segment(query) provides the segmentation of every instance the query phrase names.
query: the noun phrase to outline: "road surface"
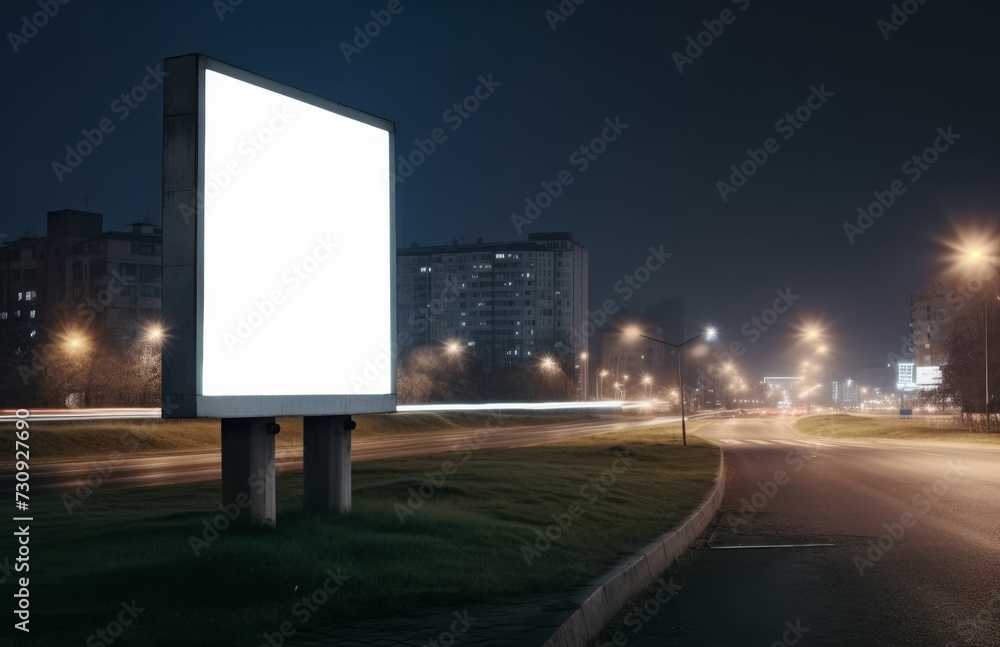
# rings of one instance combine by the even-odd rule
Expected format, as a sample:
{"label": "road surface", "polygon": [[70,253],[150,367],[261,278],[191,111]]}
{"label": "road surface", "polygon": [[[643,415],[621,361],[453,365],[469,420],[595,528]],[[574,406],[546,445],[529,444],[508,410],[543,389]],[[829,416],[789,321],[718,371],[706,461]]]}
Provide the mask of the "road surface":
{"label": "road surface", "polygon": [[605,629],[601,645],[731,647],[746,645],[978,646],[1000,645],[1000,446],[978,446],[920,441],[831,440],[812,444],[782,420],[728,419],[702,429],[698,435],[719,443],[726,453],[728,486],[721,515],[692,549],[671,569],[660,601],[647,594],[632,601],[647,608],[637,613],[630,607]]}
{"label": "road surface", "polygon": [[[88,459],[43,463],[43,457],[35,455],[31,465],[31,493],[33,497],[57,495],[74,490],[80,482],[95,474],[102,478],[102,491],[135,487],[207,481],[221,478],[220,451],[148,455],[111,461],[107,458],[96,457]],[[476,445],[483,447],[522,446],[638,427],[679,421],[679,417],[660,417],[579,421],[525,426],[491,427],[489,437]],[[481,432],[478,428],[461,430],[414,432],[396,437],[355,439],[352,445],[352,462],[383,458],[417,456],[464,449],[466,440]],[[276,450],[276,468],[282,471],[302,469],[302,447]],[[14,491],[13,466],[8,464],[0,466],[0,497]]]}

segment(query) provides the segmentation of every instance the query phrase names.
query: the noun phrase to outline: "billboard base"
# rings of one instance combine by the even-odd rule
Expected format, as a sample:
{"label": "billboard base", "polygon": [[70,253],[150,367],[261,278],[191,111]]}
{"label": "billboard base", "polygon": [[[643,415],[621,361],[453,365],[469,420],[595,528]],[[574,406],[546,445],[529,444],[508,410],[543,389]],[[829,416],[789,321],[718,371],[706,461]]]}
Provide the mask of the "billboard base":
{"label": "billboard base", "polygon": [[303,421],[303,458],[304,508],[311,511],[347,513],[351,511],[351,448],[352,432],[356,424],[349,416],[304,416]]}
{"label": "billboard base", "polygon": [[222,418],[222,432],[221,455],[222,461],[222,491],[223,509],[231,519],[234,526],[259,526],[274,527],[276,523],[275,476],[275,436],[281,429],[272,416],[251,418]]}

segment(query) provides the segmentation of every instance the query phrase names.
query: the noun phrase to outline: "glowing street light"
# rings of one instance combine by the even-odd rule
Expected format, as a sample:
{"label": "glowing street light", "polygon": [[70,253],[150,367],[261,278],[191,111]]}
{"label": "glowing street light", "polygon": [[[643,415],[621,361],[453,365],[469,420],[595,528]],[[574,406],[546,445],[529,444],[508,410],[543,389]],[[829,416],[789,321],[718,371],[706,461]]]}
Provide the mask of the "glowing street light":
{"label": "glowing street light", "polygon": [[62,345],[64,349],[71,354],[83,350],[86,346],[86,337],[80,332],[76,330],[72,330],[62,334]]}
{"label": "glowing street light", "polygon": [[675,344],[641,334],[638,329],[632,328],[624,330],[626,335],[633,338],[639,337],[663,344],[674,349],[677,360],[677,374],[678,378],[680,407],[682,430],[682,444],[686,447],[686,422],[684,408],[683,385],[683,377],[681,355],[681,351],[683,347],[692,342],[702,338],[711,341],[715,339],[717,335],[717,329],[713,326],[709,326],[701,333],[678,344]]}
{"label": "glowing street light", "polygon": [[597,398],[600,402],[602,398],[602,393],[601,393],[603,381],[608,375],[608,370],[602,369],[598,374],[599,378],[597,388]]}
{"label": "glowing street light", "polygon": [[152,324],[146,328],[146,340],[152,343],[161,343],[165,336],[164,328],[158,324]]}

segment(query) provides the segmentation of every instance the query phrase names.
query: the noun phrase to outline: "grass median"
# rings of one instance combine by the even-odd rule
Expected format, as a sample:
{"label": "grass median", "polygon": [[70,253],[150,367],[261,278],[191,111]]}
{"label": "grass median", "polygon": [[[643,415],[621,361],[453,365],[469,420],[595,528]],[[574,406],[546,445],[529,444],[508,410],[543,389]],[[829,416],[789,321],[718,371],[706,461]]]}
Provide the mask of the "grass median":
{"label": "grass median", "polygon": [[903,419],[889,417],[848,415],[813,415],[796,421],[795,426],[800,433],[815,437],[838,438],[879,438],[905,440],[924,440],[993,443],[1000,444],[1000,434],[990,434],[971,432],[968,427],[952,417],[921,418]]}
{"label": "grass median", "polygon": [[[99,490],[69,516],[58,498],[32,501],[31,546],[32,644],[36,645],[87,644],[88,637],[114,620],[133,599],[142,610],[116,644],[169,645],[259,645],[285,621],[296,630],[308,624],[387,617],[428,605],[460,605],[514,596],[576,589],[682,521],[706,496],[716,477],[718,449],[693,437],[681,448],[678,425],[603,434],[522,448],[478,449],[411,459],[375,460],[354,465],[354,510],[347,517],[301,512],[301,473],[278,474],[278,528],[254,531],[222,529],[218,484],[147,488],[103,494]],[[337,588],[327,603],[307,612],[300,599],[324,587]],[[0,555],[13,555],[14,544],[7,532]]]}

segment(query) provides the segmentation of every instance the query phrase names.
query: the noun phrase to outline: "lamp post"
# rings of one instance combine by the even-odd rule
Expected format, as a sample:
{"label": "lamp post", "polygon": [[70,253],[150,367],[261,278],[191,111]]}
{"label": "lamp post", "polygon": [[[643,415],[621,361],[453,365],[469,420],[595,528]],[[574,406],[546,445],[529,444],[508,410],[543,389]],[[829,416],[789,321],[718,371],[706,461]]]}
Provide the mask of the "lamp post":
{"label": "lamp post", "polygon": [[686,423],[684,407],[683,378],[681,355],[681,351],[684,346],[703,337],[710,341],[715,338],[716,332],[713,328],[709,329],[679,344],[674,344],[655,338],[640,334],[637,336],[663,344],[674,349],[677,360],[677,374],[678,378],[680,407],[682,430],[682,445],[686,446]]}
{"label": "lamp post", "polygon": [[1000,295],[993,299],[987,299],[984,305],[984,320],[985,374],[985,388],[986,392],[985,396],[986,432],[989,436],[991,432],[991,424],[990,409],[991,397],[990,393],[989,348],[988,336],[989,328],[989,306],[994,303],[1000,300]]}
{"label": "lamp post", "polygon": [[588,357],[588,353],[584,352],[579,355],[582,361],[582,373],[581,380],[582,400],[586,402],[589,398],[589,388]]}
{"label": "lamp post", "polygon": [[608,374],[607,370],[603,369],[598,373],[597,396],[597,400],[600,401],[602,400],[602,384],[604,379]]}

